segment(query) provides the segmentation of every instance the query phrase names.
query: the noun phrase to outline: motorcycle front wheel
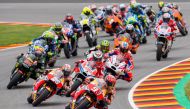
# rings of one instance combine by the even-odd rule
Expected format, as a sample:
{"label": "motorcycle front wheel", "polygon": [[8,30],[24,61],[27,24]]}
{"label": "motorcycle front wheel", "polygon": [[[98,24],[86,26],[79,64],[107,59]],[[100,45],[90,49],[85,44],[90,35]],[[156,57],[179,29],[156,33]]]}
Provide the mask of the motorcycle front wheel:
{"label": "motorcycle front wheel", "polygon": [[10,80],[9,84],[7,85],[7,89],[11,89],[13,86],[17,85],[17,84],[21,78],[23,76],[21,75],[23,74],[19,73],[16,72]]}
{"label": "motorcycle front wheel", "polygon": [[157,45],[156,57],[157,61],[160,61],[162,56],[162,45]]}
{"label": "motorcycle front wheel", "polygon": [[37,106],[38,105],[47,98],[49,97],[47,96],[49,96],[51,92],[45,88],[44,88],[42,92],[36,99],[36,101],[35,99],[32,103],[33,106]]}

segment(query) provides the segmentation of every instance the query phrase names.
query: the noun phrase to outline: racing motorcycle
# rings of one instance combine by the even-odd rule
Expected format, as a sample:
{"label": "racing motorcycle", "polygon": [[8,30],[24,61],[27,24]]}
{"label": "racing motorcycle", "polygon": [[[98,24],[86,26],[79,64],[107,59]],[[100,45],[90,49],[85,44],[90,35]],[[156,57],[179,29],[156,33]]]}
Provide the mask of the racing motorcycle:
{"label": "racing motorcycle", "polygon": [[68,93],[67,91],[66,96],[70,96],[70,94],[74,91],[83,83],[86,78],[93,75],[96,71],[97,70],[94,70],[89,66],[87,61],[86,61],[82,63],[75,63],[79,65],[79,67],[75,67],[74,71],[76,72],[72,74],[77,74],[75,75],[74,76],[73,81],[73,85],[72,83],[70,90],[68,90]]}
{"label": "racing motorcycle", "polygon": [[144,7],[144,10],[147,16],[147,22],[149,23],[150,27],[154,27],[156,22],[156,14],[152,8],[152,6],[148,6]]}
{"label": "racing motorcycle", "polygon": [[184,36],[186,36],[188,33],[187,29],[185,25],[186,24],[182,24],[183,21],[184,23],[183,18],[179,11],[175,9],[174,11],[173,9],[173,14],[175,21],[180,33]]}
{"label": "racing motorcycle", "polygon": [[124,61],[120,61],[119,56],[114,55],[112,56],[106,60],[105,66],[106,70],[105,69],[106,75],[109,74],[110,74],[116,77],[117,78],[119,78],[119,76],[125,75],[124,70],[126,66],[126,63]]}
{"label": "racing motorcycle", "polygon": [[129,44],[129,48],[132,54],[136,54],[137,50],[139,46],[139,45],[138,41],[135,45],[132,38],[128,33],[124,33],[126,34],[121,34],[117,36],[116,37],[114,40],[114,48],[115,48],[119,47],[121,42],[123,42],[123,41],[128,43]]}
{"label": "racing motorcycle", "polygon": [[108,15],[110,16],[106,16],[108,17],[106,18],[104,23],[105,25],[105,29],[106,33],[110,34],[110,36],[113,36],[113,34],[118,32],[118,30],[117,32],[118,28],[123,28],[119,25],[123,23],[122,22],[117,16],[113,15]]}
{"label": "racing motorcycle", "polygon": [[[37,91],[35,94],[34,91],[31,93],[27,99],[28,103],[33,104],[31,105],[36,106],[40,104],[42,104],[40,103],[51,97],[55,94],[56,94],[58,90],[56,89],[61,89],[63,86],[63,82],[59,80],[51,74],[50,73],[45,76],[41,76],[39,79],[34,85],[33,89],[37,90]],[[41,85],[38,84],[41,83]]]}
{"label": "racing motorcycle", "polygon": [[143,44],[147,43],[147,40],[144,29],[143,29],[142,25],[139,21],[137,16],[132,14],[133,13],[127,13],[125,20],[124,19],[126,26],[128,24],[132,24],[134,26],[135,30],[138,34],[137,34],[139,42],[139,43],[143,43]]}
{"label": "racing motorcycle", "polygon": [[105,29],[104,22],[105,16],[105,12],[102,10],[98,9],[95,14],[96,14],[96,15],[98,22],[98,26],[101,27],[102,31],[106,30]]}
{"label": "racing motorcycle", "polygon": [[163,24],[157,27],[155,32],[155,36],[157,40],[156,43],[157,47],[156,56],[157,61],[160,61],[162,56],[162,58],[167,58],[168,54],[171,49],[173,42],[173,36],[172,38],[173,33],[172,33],[171,29],[167,24],[163,23]]}
{"label": "racing motorcycle", "polygon": [[32,57],[33,54],[21,54],[18,58],[17,56],[17,60],[15,65],[13,69],[11,74],[10,81],[7,86],[7,89],[11,89],[14,86],[16,86],[21,83],[28,80],[30,77],[32,73],[31,71],[33,67],[34,69],[37,64],[37,62]]}
{"label": "racing motorcycle", "polygon": [[69,105],[64,109],[88,109],[96,105],[99,101],[103,101],[105,91],[101,89],[103,88],[102,87],[101,85],[103,84],[99,84],[97,80],[95,78],[93,81],[86,85],[81,86],[75,93],[73,98],[75,98],[71,101],[70,105]]}
{"label": "racing motorcycle", "polygon": [[60,43],[63,44],[64,53],[66,58],[70,58],[72,54],[72,56],[77,56],[78,52],[77,54],[77,42],[78,44],[77,37],[77,33],[74,33],[72,25],[69,24],[64,22],[64,24],[62,24],[63,26],[62,32],[66,34],[68,36],[64,36],[64,40]]}
{"label": "racing motorcycle", "polygon": [[88,18],[87,16],[81,16],[81,20],[82,19],[80,22],[84,36],[86,37],[86,41],[87,41],[89,47],[92,47],[97,45],[97,35],[96,26],[95,28],[96,23],[95,19],[91,17]]}

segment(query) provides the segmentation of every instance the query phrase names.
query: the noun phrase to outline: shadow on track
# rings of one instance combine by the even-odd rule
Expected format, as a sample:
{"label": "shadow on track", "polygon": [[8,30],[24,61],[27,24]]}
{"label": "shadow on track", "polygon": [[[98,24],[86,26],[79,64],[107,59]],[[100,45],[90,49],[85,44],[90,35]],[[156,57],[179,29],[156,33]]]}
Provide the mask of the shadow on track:
{"label": "shadow on track", "polygon": [[34,86],[32,85],[19,85],[14,87],[13,86],[12,90],[21,89],[30,89]]}
{"label": "shadow on track", "polygon": [[39,107],[46,107],[51,106],[51,107],[55,106],[59,106],[62,105],[63,106],[67,104],[68,103],[60,102],[41,102],[43,103],[38,106]]}

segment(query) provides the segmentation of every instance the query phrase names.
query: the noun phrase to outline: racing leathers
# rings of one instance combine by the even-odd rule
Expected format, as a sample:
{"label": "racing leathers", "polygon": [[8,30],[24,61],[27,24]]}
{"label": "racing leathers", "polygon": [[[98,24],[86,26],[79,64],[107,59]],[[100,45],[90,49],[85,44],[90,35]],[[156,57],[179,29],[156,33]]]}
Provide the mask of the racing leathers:
{"label": "racing leathers", "polygon": [[107,54],[105,55],[107,55],[106,58],[110,57],[108,56],[117,55],[120,59],[122,63],[123,60],[126,64],[126,67],[124,71],[125,75],[119,76],[118,80],[119,79],[122,79],[128,81],[128,82],[132,81],[132,77],[133,77],[132,71],[134,68],[134,63],[132,55],[130,51],[129,51],[126,53],[122,53],[119,48],[115,48],[115,49],[111,51]]}

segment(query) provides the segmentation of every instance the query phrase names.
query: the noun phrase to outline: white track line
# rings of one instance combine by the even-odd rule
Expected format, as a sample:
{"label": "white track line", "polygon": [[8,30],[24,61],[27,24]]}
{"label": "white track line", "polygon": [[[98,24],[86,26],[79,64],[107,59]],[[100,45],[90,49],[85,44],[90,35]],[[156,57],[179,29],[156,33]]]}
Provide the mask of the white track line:
{"label": "white track line", "polygon": [[128,95],[128,98],[129,102],[131,105],[133,109],[139,109],[135,104],[133,99],[133,95],[135,90],[139,85],[140,84],[145,80],[151,76],[167,68],[175,65],[181,62],[189,60],[190,58],[186,58],[188,59],[185,59],[181,61],[176,62],[176,63],[170,65],[158,70],[147,76],[143,78],[132,87]]}

